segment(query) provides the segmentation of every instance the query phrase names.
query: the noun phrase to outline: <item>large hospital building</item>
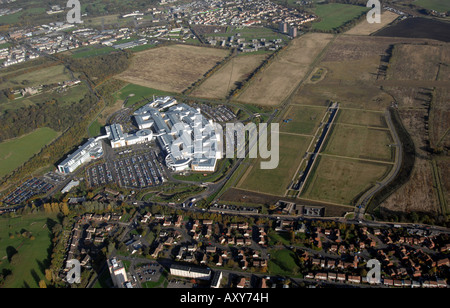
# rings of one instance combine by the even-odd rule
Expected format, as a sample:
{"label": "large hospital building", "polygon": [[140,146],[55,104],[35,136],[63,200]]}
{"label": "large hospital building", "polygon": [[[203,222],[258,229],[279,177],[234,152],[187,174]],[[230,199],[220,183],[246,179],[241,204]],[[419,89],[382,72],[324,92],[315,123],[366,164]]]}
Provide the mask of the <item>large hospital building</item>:
{"label": "large hospital building", "polygon": [[124,132],[121,124],[113,124],[106,127],[106,135],[91,139],[72,154],[57,167],[61,173],[72,173],[81,165],[103,156],[102,140],[109,139],[112,148],[117,148],[151,142],[155,137],[166,156],[166,165],[172,170],[178,172],[188,170],[200,172],[215,172],[217,161],[223,157],[221,135],[216,133],[213,123],[207,120],[200,111],[185,104],[180,104],[174,99],[170,97],[157,98],[134,113],[134,118],[139,129],[136,133],[129,134]]}

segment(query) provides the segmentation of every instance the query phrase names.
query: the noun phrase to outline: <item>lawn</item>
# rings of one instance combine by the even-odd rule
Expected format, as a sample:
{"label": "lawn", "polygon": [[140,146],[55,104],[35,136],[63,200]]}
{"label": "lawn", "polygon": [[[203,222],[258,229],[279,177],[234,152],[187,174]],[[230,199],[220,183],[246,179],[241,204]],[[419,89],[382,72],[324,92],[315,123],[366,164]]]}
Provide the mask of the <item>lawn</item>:
{"label": "lawn", "polygon": [[238,188],[274,195],[283,196],[291,181],[303,156],[304,156],[311,141],[312,137],[297,136],[295,135],[280,134],[280,159],[278,168],[271,170],[262,170],[258,161],[254,163],[250,171],[248,169],[248,175],[244,175]]}
{"label": "lawn", "polygon": [[365,12],[366,12],[370,9],[364,6],[360,6],[344,4],[336,3],[330,3],[328,4],[318,4],[314,12],[315,14],[319,16],[320,20],[318,23],[313,23],[313,29],[318,30],[329,31],[338,28],[343,25],[347,22],[352,20],[358,17]]}
{"label": "lawn", "polygon": [[10,140],[0,143],[0,178],[10,173],[19,167],[40,151],[44,146],[48,144],[57,137],[58,133],[50,128],[40,128],[29,134],[16,139]]}
{"label": "lawn", "polygon": [[125,107],[130,107],[139,102],[143,100],[152,100],[153,95],[158,96],[170,96],[174,94],[172,93],[158,90],[134,84],[129,84],[123,88],[115,94],[117,98],[124,101],[128,98],[128,100]]}
{"label": "lawn", "polygon": [[269,272],[272,275],[279,275],[283,276],[287,275],[291,276],[295,276],[299,274],[299,267],[296,262],[295,253],[289,250],[273,250],[269,253],[271,253],[271,257],[268,264]]}
{"label": "lawn", "polygon": [[[0,217],[0,270],[8,269],[13,273],[7,277],[4,287],[11,288],[21,288],[26,287],[37,288],[40,280],[44,278],[44,271],[49,265],[49,259],[48,250],[51,246],[51,235],[49,230],[50,226],[56,219],[56,215],[36,214],[29,214],[31,215],[22,216],[15,218],[10,218]],[[30,232],[29,237],[21,235],[26,231]]]}

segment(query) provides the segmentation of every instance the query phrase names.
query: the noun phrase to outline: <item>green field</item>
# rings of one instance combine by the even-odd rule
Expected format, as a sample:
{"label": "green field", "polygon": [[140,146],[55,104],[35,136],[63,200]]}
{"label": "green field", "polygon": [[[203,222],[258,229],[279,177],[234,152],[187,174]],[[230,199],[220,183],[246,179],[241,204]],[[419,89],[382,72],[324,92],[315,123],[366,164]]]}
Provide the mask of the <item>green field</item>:
{"label": "green field", "polygon": [[287,111],[283,120],[293,120],[287,123],[283,121],[280,126],[281,132],[293,133],[302,134],[313,135],[317,129],[324,116],[327,109],[319,107],[313,107],[293,106]]}
{"label": "green field", "polygon": [[447,0],[417,0],[412,3],[413,4],[422,7],[429,10],[433,10],[441,12],[446,12],[450,11],[450,2]]}
{"label": "green field", "polygon": [[72,51],[72,58],[78,59],[82,58],[86,58],[96,56],[105,55],[115,51],[117,50],[112,47],[106,46],[94,46],[90,47],[87,47],[75,50]]}
{"label": "green field", "polygon": [[351,205],[358,195],[371,187],[378,181],[385,177],[392,167],[389,165],[377,164],[321,155],[316,163],[317,169],[312,171],[305,190],[301,196],[303,198],[340,204],[345,205]]}
{"label": "green field", "polygon": [[10,173],[19,167],[27,161],[34,155],[38,153],[46,145],[56,138],[58,134],[57,132],[49,128],[40,128],[29,134],[16,139],[11,140],[0,143],[0,178]]}
{"label": "green field", "polygon": [[243,179],[243,183],[238,187],[240,188],[274,195],[283,196],[293,177],[301,160],[305,154],[311,141],[312,137],[307,137],[292,135],[280,134],[280,160],[278,168],[271,170],[262,170],[259,163],[254,164],[248,175]]}
{"label": "green field", "polygon": [[2,16],[0,18],[0,24],[8,24],[8,25],[16,23],[21,21],[22,19],[21,17],[24,15],[38,15],[43,13],[47,10],[44,8],[28,8],[30,9],[25,9],[21,11],[14,14]]}
{"label": "green field", "polygon": [[63,81],[71,80],[72,78],[70,74],[65,69],[64,65],[57,65],[55,66],[51,66],[33,71],[29,72],[25,72],[16,76],[8,77],[7,81],[1,82],[1,89],[15,88],[34,87],[41,85],[48,85],[57,83]]}
{"label": "green field", "polygon": [[158,96],[167,96],[174,95],[170,93],[134,84],[129,84],[123,88],[115,94],[116,98],[125,101],[128,97],[128,100],[125,107],[130,107],[139,102],[143,100],[147,100],[148,101],[153,99],[153,95]]}
{"label": "green field", "polygon": [[[21,288],[26,287],[37,288],[40,280],[45,278],[44,271],[49,265],[49,249],[51,246],[51,236],[49,228],[56,219],[56,215],[34,214],[13,218],[0,217],[0,271],[7,269],[11,271],[11,275],[7,277],[4,287],[11,288]],[[21,235],[26,231],[32,233],[27,236]]]}
{"label": "green field", "polygon": [[268,264],[269,273],[272,275],[279,275],[283,276],[287,275],[292,276],[297,276],[299,273],[299,266],[297,265],[295,253],[289,250],[282,249],[284,250],[271,250],[271,257]]}
{"label": "green field", "polygon": [[318,4],[313,12],[320,18],[319,22],[313,24],[312,28],[316,30],[329,31],[338,28],[343,25],[347,22],[352,20],[358,17],[365,12],[366,12],[370,9],[362,6],[351,5],[336,3],[331,3],[327,4]]}

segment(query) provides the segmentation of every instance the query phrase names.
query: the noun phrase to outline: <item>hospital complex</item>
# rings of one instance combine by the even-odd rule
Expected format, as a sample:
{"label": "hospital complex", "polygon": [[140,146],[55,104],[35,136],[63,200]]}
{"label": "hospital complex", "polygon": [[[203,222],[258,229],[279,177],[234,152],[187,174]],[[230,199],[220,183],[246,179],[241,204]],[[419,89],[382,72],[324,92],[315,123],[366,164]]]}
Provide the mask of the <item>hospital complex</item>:
{"label": "hospital complex", "polygon": [[113,149],[140,144],[144,144],[156,140],[165,155],[166,166],[174,172],[180,172],[190,170],[198,172],[215,172],[217,161],[222,158],[222,144],[221,135],[216,133],[213,122],[206,119],[200,111],[183,103],[178,103],[173,97],[160,97],[136,111],[133,116],[139,130],[133,133],[125,133],[121,124],[113,124],[106,127],[106,135],[90,139],[58,165],[59,172],[66,174],[73,173],[79,166],[102,157],[104,153],[103,148],[103,140],[109,140],[110,144]]}

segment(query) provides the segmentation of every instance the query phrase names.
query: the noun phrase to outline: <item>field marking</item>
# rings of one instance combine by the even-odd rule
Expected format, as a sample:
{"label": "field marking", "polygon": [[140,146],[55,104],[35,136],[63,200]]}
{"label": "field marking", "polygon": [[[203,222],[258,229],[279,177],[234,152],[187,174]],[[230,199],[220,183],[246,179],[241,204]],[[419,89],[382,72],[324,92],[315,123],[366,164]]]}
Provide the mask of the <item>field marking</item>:
{"label": "field marking", "polygon": [[396,163],[394,162],[383,161],[370,159],[351,157],[339,155],[329,154],[323,153],[319,153],[319,155],[324,156],[339,158],[353,160],[364,162],[381,163],[379,164],[393,165]]}
{"label": "field marking", "polygon": [[391,130],[387,127],[373,126],[366,125],[354,124],[347,123],[337,122],[333,124],[337,125],[348,126],[354,127],[365,128],[375,130],[389,131]]}
{"label": "field marking", "polygon": [[306,137],[310,138],[315,136],[316,135],[301,134],[297,133],[283,132],[281,131],[278,133],[286,135],[290,135],[297,136]]}

